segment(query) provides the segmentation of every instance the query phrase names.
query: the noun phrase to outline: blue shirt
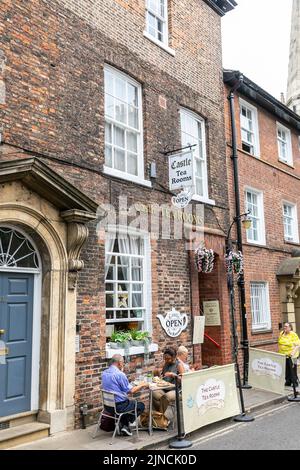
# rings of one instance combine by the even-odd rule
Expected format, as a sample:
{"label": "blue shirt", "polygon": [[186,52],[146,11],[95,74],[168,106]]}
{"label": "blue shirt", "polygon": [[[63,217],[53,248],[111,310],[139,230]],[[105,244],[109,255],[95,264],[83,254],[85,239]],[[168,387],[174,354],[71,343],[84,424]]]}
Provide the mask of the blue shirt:
{"label": "blue shirt", "polygon": [[112,365],[107,369],[103,371],[102,378],[102,387],[104,390],[113,392],[121,394],[121,396],[116,395],[115,400],[117,402],[121,402],[127,400],[127,395],[133,387],[129,382],[127,376],[119,369],[116,366]]}

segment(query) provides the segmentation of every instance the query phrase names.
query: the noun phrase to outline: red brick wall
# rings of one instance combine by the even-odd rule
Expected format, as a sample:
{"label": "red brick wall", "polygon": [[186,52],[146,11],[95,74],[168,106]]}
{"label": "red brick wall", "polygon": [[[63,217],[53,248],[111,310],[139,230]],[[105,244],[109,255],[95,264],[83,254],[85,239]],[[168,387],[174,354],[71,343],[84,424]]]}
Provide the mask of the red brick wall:
{"label": "red brick wall", "polygon": [[[225,159],[220,23],[220,17],[201,0],[170,1],[170,46],[175,49],[175,58],[144,37],[144,0],[104,0],[93,7],[87,0],[70,0],[45,2],[41,0],[2,0],[0,10],[0,49],[5,54],[7,65],[4,78],[7,92],[6,103],[0,106],[0,120],[3,130],[0,160],[35,155],[97,202],[117,204],[118,196],[126,194],[129,202],[169,204],[167,159],[161,152],[180,146],[179,110],[183,105],[206,119],[209,195],[216,203],[216,208],[206,207],[206,226],[216,229],[227,224],[227,181],[220,169],[224,167]],[[104,94],[103,71],[105,62],[120,69],[141,83],[143,95],[144,151],[145,178],[149,162],[156,161],[158,178],[149,189],[105,176],[102,172],[104,157]],[[80,327],[81,350],[76,357],[76,391],[77,419],[79,403],[86,402],[96,410],[99,406],[100,373],[107,364],[105,354],[104,245],[98,242],[95,224],[91,223],[89,238],[81,255],[86,265],[79,277],[78,290],[78,323]],[[175,341],[168,338],[162,330],[156,317],[157,313],[165,313],[173,306],[184,312],[191,312],[191,288],[189,255],[182,240],[171,240],[152,242],[152,297],[153,340],[159,343],[159,350],[148,367],[161,360],[163,349],[166,345],[184,343],[192,353],[191,322],[185,332]],[[212,235],[207,242],[209,247],[215,243]],[[134,359],[128,371],[134,371]],[[198,350],[197,361],[202,361]],[[165,99],[166,107],[159,105]]]}
{"label": "red brick wall", "polygon": [[[247,320],[250,346],[257,346],[261,348],[277,351],[277,342],[279,331],[279,324],[282,320],[281,307],[279,292],[279,284],[276,274],[281,262],[290,256],[292,250],[299,247],[299,245],[284,242],[284,233],[282,211],[282,201],[286,200],[297,205],[299,221],[300,197],[300,157],[297,132],[291,127],[294,166],[292,167],[283,163],[278,160],[278,155],[276,125],[277,117],[257,105],[254,101],[241,97],[257,108],[260,140],[260,159],[256,158],[248,154],[241,149],[241,143],[238,92],[235,99],[235,108],[238,144],[238,157],[241,204],[241,211],[244,212],[244,192],[247,185],[263,192],[266,241],[266,246],[259,246],[247,243],[246,234],[243,228],[243,247],[245,262],[245,272],[246,304],[248,316]],[[271,331],[260,333],[254,333],[251,327],[250,281],[263,281],[269,283],[270,306],[272,321]],[[227,152],[227,171],[228,177],[231,218],[235,215],[235,208],[233,182],[232,162],[230,157],[232,153],[229,106],[227,98],[230,89],[225,87],[225,113]],[[236,236],[233,228],[232,239]],[[290,127],[283,122],[284,127]]]}

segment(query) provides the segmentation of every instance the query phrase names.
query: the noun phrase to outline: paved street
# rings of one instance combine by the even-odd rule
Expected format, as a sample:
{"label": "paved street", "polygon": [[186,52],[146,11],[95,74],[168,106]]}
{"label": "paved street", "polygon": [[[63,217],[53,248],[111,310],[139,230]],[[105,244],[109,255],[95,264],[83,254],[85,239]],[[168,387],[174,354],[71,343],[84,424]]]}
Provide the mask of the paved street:
{"label": "paved street", "polygon": [[300,403],[285,403],[261,412],[255,414],[255,421],[251,423],[235,423],[231,422],[209,432],[205,432],[199,437],[194,438],[193,450],[294,450],[300,450],[300,436],[299,432],[300,416]]}

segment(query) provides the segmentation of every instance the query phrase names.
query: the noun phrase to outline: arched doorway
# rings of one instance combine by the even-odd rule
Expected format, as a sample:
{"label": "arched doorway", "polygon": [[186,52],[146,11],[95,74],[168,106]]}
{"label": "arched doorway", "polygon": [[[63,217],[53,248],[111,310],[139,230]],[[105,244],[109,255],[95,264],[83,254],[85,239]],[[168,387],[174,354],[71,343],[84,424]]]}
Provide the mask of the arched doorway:
{"label": "arched doorway", "polygon": [[[97,204],[38,159],[31,158],[0,162],[0,227],[1,231],[0,264],[1,286],[0,299],[6,301],[0,303],[1,319],[0,329],[4,330],[0,338],[4,345],[0,350],[9,352],[5,357],[0,355],[0,368],[6,372],[0,372],[0,423],[10,427],[12,419],[20,421],[28,415],[43,423],[49,424],[51,434],[73,428],[74,424],[76,360],[75,344],[77,304],[77,274],[84,267],[80,257],[81,249],[88,236],[88,223],[96,218],[98,208]],[[14,345],[20,341],[19,350],[14,352]],[[17,397],[24,399],[17,407]],[[3,358],[7,363],[2,366]],[[4,412],[3,402],[7,406]],[[18,322],[19,317],[24,319]]]}
{"label": "arched doorway", "polygon": [[41,260],[37,249],[33,241],[22,229],[11,226],[0,225],[0,336],[2,356],[0,371],[0,417],[17,414],[39,408],[39,369],[40,347],[41,309]]}

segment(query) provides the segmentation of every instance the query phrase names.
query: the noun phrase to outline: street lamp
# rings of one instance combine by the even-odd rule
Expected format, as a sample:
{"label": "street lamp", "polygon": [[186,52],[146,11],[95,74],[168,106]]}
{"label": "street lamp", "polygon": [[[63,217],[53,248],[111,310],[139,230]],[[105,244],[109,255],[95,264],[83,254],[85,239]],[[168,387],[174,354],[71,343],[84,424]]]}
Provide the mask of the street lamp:
{"label": "street lamp", "polygon": [[[245,285],[244,274],[243,272],[239,275],[237,283],[239,288],[240,296],[241,321],[242,325],[242,338],[241,342],[243,353],[243,383],[242,387],[246,389],[252,388],[248,383],[249,348],[247,325],[246,298],[245,291]],[[252,219],[248,216],[251,212],[249,209],[247,212],[234,217],[232,222],[227,233],[226,240],[226,253],[228,254],[232,247],[232,241],[230,237],[231,229],[236,222],[237,228],[237,246],[238,250],[242,253],[243,252],[241,232],[241,225],[246,229],[250,228],[252,224]]]}
{"label": "street lamp", "polygon": [[[249,356],[248,345],[248,340],[245,348],[245,343],[243,340],[244,366],[244,387],[242,385],[238,360],[238,341],[236,324],[235,311],[234,286],[233,270],[232,269],[227,272],[227,282],[230,295],[230,307],[231,321],[233,344],[233,351],[236,368],[238,388],[239,390],[241,407],[242,413],[234,418],[235,421],[242,422],[250,422],[254,420],[254,417],[246,414],[242,389],[243,388],[251,388],[246,382],[248,374],[245,377],[245,370],[248,369]],[[230,237],[230,233],[233,226],[236,222],[241,222],[245,229],[250,229],[252,221],[250,217],[249,218],[250,211],[249,211],[234,218],[227,233],[226,240],[226,254],[227,256],[232,249],[232,241]],[[243,337],[245,341],[245,332],[247,337],[247,322],[244,310],[242,308]],[[243,272],[239,277],[243,276]],[[244,303],[244,308],[245,310],[245,301]]]}

